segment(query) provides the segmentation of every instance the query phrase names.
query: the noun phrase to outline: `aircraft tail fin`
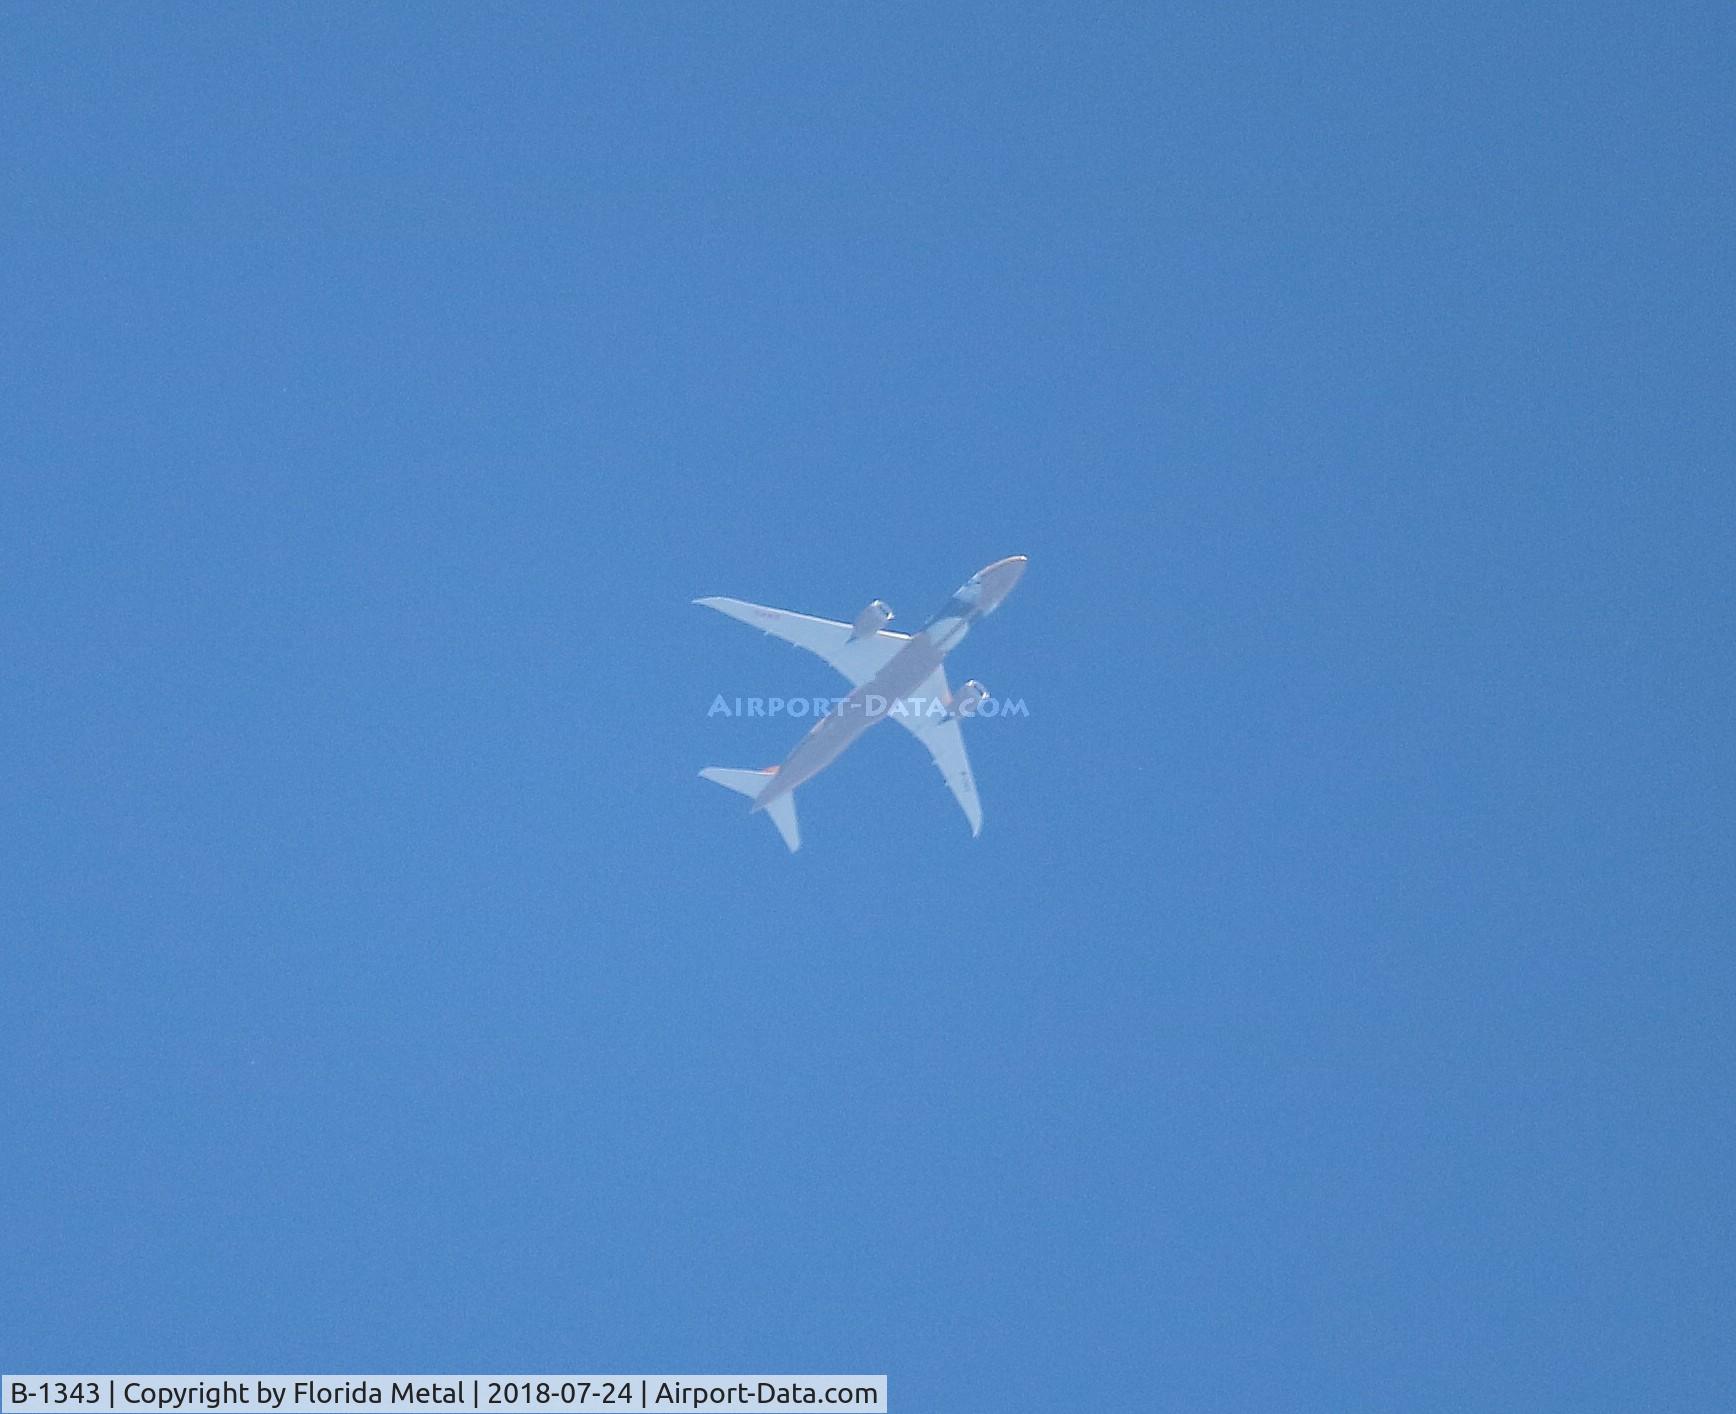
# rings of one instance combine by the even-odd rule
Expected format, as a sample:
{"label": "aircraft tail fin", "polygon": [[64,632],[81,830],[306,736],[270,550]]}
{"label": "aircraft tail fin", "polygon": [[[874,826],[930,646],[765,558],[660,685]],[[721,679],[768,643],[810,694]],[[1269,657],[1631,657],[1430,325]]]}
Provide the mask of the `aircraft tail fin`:
{"label": "aircraft tail fin", "polygon": [[[709,767],[698,773],[703,777],[756,801],[776,776],[775,768],[756,770]],[[780,796],[763,806],[790,851],[795,852],[801,846],[793,792]]]}

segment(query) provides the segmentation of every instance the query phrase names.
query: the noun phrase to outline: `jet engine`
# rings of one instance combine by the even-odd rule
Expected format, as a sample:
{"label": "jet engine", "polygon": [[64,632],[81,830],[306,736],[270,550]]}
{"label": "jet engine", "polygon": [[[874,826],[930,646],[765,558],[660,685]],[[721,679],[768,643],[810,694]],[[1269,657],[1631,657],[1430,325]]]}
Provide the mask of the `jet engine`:
{"label": "jet engine", "polygon": [[948,718],[955,718],[974,714],[979,704],[987,698],[989,694],[983,684],[973,679],[966,682],[953,694],[948,707]]}
{"label": "jet engine", "polygon": [[872,636],[881,630],[893,617],[892,609],[882,601],[877,599],[868,604],[857,616],[852,627],[852,638],[862,638]]}

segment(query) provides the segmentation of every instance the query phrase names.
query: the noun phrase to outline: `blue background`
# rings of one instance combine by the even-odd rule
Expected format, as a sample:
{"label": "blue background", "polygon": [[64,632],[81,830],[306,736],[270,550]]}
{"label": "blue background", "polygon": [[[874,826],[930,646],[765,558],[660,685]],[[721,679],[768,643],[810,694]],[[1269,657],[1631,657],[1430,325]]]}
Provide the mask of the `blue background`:
{"label": "blue background", "polygon": [[[1736,1404],[1732,637],[1731,20],[1718,5],[1376,7],[25,6],[0,14],[0,675],[1,1366],[12,1371],[888,1371],[896,1409],[1716,1409]],[[714,695],[833,692],[826,666],[688,603],[720,593],[844,619],[882,595],[911,627],[984,562],[1015,552],[1031,572],[951,664],[1031,712],[969,733],[987,821],[979,841],[904,733],[875,732],[802,794],[802,853],[695,771],[781,760],[799,725],[706,716]]]}

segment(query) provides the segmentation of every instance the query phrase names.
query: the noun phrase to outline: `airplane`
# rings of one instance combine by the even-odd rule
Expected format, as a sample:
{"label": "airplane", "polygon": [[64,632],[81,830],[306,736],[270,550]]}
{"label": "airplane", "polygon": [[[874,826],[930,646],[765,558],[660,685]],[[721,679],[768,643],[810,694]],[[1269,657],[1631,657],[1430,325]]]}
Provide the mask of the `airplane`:
{"label": "airplane", "polygon": [[948,689],[942,660],[977,622],[998,607],[1027,568],[1026,556],[1010,556],[986,566],[956,591],[942,608],[915,636],[886,630],[893,613],[881,600],[871,601],[852,623],[842,623],[718,596],[693,600],[820,656],[852,683],[852,689],[835,710],[824,714],[781,765],[759,770],[707,767],[699,775],[753,800],[750,813],[767,812],[791,853],[801,847],[793,792],[829,765],[872,726],[889,716],[911,731],[928,750],[969,821],[973,837],[980,833],[983,816],[958,723],[989,695],[980,682],[968,681],[956,696]]}

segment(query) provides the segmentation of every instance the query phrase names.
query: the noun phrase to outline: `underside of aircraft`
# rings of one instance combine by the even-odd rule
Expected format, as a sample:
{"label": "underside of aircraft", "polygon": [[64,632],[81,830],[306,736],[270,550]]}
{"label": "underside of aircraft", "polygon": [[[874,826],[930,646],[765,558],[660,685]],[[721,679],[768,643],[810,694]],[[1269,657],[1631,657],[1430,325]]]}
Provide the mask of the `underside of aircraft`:
{"label": "underside of aircraft", "polygon": [[695,601],[815,654],[841,673],[852,685],[849,695],[817,722],[781,765],[758,770],[708,767],[700,775],[751,799],[753,811],[767,813],[792,853],[801,845],[792,792],[826,767],[871,726],[889,715],[923,744],[969,822],[973,836],[980,832],[983,813],[959,725],[987,695],[980,683],[969,682],[956,694],[949,688],[942,660],[975,623],[995,609],[1024,571],[1026,558],[1017,555],[991,564],[966,583],[919,633],[911,636],[884,628],[893,615],[883,602],[875,599],[849,624],[721,597],[705,597]]}

